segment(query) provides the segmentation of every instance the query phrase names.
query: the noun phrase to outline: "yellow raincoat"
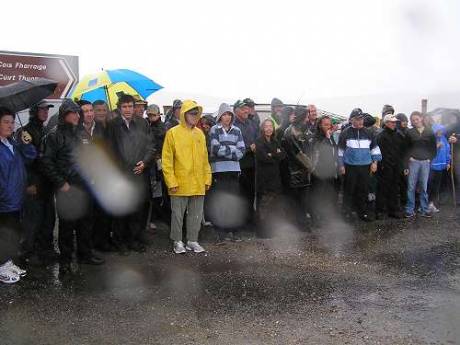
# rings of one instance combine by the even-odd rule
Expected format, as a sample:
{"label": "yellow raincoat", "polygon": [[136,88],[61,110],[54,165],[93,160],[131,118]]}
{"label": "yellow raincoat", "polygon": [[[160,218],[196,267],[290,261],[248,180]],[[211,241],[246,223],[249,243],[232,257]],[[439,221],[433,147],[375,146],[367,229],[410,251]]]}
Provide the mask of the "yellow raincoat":
{"label": "yellow raincoat", "polygon": [[198,108],[201,116],[202,107],[198,106],[196,102],[189,100],[185,100],[182,105],[180,113],[180,124],[167,131],[162,152],[162,167],[165,180],[168,190],[175,187],[179,188],[176,193],[169,192],[170,195],[177,196],[192,196],[205,195],[205,185],[210,186],[212,178],[210,166],[208,160],[208,155],[205,136],[201,130],[196,127],[192,129],[186,126],[185,121],[185,113],[191,109]]}

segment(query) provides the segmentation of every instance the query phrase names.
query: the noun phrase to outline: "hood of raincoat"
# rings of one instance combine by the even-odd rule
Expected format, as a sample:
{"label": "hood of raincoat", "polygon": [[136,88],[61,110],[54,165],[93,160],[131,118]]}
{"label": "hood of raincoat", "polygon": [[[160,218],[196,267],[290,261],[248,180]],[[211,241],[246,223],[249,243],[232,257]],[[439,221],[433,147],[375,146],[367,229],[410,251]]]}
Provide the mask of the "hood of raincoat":
{"label": "hood of raincoat", "polygon": [[433,133],[436,135],[437,132],[440,131],[442,132],[442,135],[446,136],[446,127],[442,125],[438,124],[433,124],[432,127]]}
{"label": "hood of raincoat", "polygon": [[197,108],[199,112],[199,115],[198,115],[200,118],[203,110],[202,107],[198,105],[195,101],[191,100],[184,100],[181,107],[180,114],[180,125],[184,127],[187,127],[185,119],[185,113],[193,109]]}
{"label": "hood of raincoat", "polygon": [[80,113],[80,107],[74,102],[70,99],[64,99],[64,100],[60,107],[59,106],[58,123],[61,125],[65,124],[65,116],[69,113],[71,112]]}
{"label": "hood of raincoat", "polygon": [[216,118],[216,123],[219,123],[223,114],[227,113],[227,112],[231,114],[232,115],[232,119],[231,124],[233,125],[235,119],[235,115],[231,107],[226,103],[222,103],[219,108]]}

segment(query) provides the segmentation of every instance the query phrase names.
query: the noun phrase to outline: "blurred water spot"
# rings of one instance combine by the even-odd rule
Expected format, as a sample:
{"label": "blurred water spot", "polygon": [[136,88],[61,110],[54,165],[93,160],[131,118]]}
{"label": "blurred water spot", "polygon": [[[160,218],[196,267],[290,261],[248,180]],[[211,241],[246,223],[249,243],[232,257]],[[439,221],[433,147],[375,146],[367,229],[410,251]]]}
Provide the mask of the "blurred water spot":
{"label": "blurred water spot", "polygon": [[56,206],[59,217],[66,220],[70,221],[78,219],[82,217],[86,212],[88,208],[88,194],[79,188],[75,186],[71,186],[69,191],[67,192],[58,191],[56,195]]}
{"label": "blurred water spot", "polygon": [[142,199],[144,191],[136,184],[132,181],[126,178],[104,150],[100,147],[96,145],[82,145],[77,155],[82,174],[90,185],[93,192],[98,200],[105,209],[112,214],[120,216],[128,214],[134,210]]}
{"label": "blurred water spot", "polygon": [[213,224],[219,227],[226,228],[238,227],[244,224],[247,216],[247,209],[245,200],[237,195],[223,191],[215,191],[210,195],[207,210],[209,212],[209,216]]}
{"label": "blurred water spot", "polygon": [[139,302],[145,299],[145,294],[147,287],[146,288],[145,280],[142,274],[130,268],[122,267],[110,275],[107,280],[107,286],[108,290],[112,292],[117,298],[126,302]]}

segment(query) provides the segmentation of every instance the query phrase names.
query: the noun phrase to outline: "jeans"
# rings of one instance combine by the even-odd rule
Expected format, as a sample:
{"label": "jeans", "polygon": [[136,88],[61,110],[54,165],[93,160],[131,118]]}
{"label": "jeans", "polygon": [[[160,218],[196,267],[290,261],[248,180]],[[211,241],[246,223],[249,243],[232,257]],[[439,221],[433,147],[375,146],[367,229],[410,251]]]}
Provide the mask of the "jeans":
{"label": "jeans", "polygon": [[407,196],[406,213],[414,213],[415,203],[415,197],[416,187],[419,186],[420,200],[420,207],[423,213],[428,212],[428,200],[427,187],[430,170],[430,160],[423,160],[423,161],[411,159],[409,162],[409,168],[408,187]]}

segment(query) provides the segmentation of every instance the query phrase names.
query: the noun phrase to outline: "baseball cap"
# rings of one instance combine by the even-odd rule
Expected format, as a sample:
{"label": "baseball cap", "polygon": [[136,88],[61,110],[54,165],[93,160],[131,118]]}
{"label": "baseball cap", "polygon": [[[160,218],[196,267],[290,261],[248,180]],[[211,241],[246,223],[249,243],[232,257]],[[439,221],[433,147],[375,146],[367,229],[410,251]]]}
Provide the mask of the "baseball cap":
{"label": "baseball cap", "polygon": [[395,115],[391,114],[387,114],[386,116],[385,114],[383,121],[384,123],[391,122],[397,122],[398,120],[398,119]]}
{"label": "baseball cap", "polygon": [[364,117],[364,113],[363,113],[362,109],[358,108],[354,108],[350,114],[349,119],[356,118],[362,118]]}
{"label": "baseball cap", "polygon": [[146,111],[147,115],[152,114],[159,115],[160,113],[160,109],[157,104],[152,104],[148,106]]}
{"label": "baseball cap", "polygon": [[50,103],[45,100],[43,100],[39,102],[35,105],[37,108],[54,108],[54,105]]}

